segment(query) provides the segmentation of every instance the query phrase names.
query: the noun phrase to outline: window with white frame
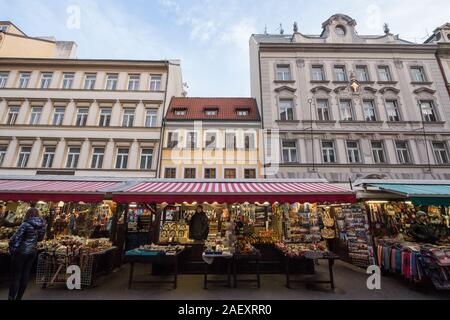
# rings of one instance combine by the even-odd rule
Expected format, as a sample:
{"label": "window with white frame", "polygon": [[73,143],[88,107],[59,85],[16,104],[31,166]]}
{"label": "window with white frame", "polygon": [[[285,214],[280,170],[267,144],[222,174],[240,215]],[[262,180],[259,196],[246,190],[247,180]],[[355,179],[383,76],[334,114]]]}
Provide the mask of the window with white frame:
{"label": "window with white frame", "polygon": [[110,108],[101,108],[100,111],[100,115],[99,126],[102,127],[108,127],[110,124],[112,109]]}
{"label": "window with white frame", "polygon": [[413,66],[415,67],[411,67],[411,70],[412,82],[420,83],[427,82],[427,79],[425,73],[424,68],[420,66]]}
{"label": "window with white frame", "polygon": [[276,80],[279,81],[288,81],[292,80],[291,75],[290,65],[286,65],[282,64],[276,66]]}
{"label": "window with white frame", "polygon": [[294,163],[298,162],[297,151],[297,142],[292,140],[285,140],[283,141],[282,142],[282,149],[283,163]]}
{"label": "window with white frame", "polygon": [[167,148],[174,148],[178,147],[179,139],[179,133],[177,132],[168,132],[167,144]]}
{"label": "window with white frame", "polygon": [[69,90],[72,89],[75,75],[74,73],[63,73],[63,77],[62,88],[63,89]]}
{"label": "window with white frame", "polygon": [[369,73],[368,70],[367,66],[361,65],[357,66],[356,67],[356,79],[360,82],[366,82],[370,81]]}
{"label": "window with white frame", "polygon": [[184,171],[184,178],[187,179],[196,179],[196,168],[185,168]]}
{"label": "window with white frame", "polygon": [[5,158],[7,151],[8,146],[6,145],[0,145],[0,168],[3,164],[3,162]]}
{"label": "window with white frame", "polygon": [[349,163],[360,163],[362,162],[360,150],[359,143],[358,141],[347,141],[346,146],[347,144],[347,149],[348,159]]}
{"label": "window with white frame", "polygon": [[340,82],[344,82],[348,81],[346,70],[345,66],[334,66],[335,80],[336,81]]}
{"label": "window with white frame", "polygon": [[312,81],[325,81],[325,77],[324,68],[322,65],[313,65],[312,68],[312,76],[311,74]]}
{"label": "window with white frame", "polygon": [[143,148],[141,152],[141,156],[140,167],[141,170],[150,170],[152,169],[153,155],[153,149],[151,148]]}
{"label": "window with white frame", "polygon": [[412,163],[412,160],[409,148],[408,142],[406,141],[396,141],[395,144],[397,155],[398,160],[400,164],[408,164]]}
{"label": "window with white frame", "polygon": [[212,107],[204,109],[204,112],[205,116],[217,116],[218,114],[218,109],[216,108],[210,108]]}
{"label": "window with white frame", "polygon": [[174,109],[174,115],[179,116],[185,116],[187,112],[188,111],[184,108],[176,108],[178,109]]}
{"label": "window with white frame", "polygon": [[375,104],[374,100],[363,100],[363,109],[364,117],[365,121],[371,122],[372,121],[377,121],[377,116],[375,108]]}
{"label": "window with white frame", "polygon": [[206,132],[205,135],[205,148],[208,149],[215,149],[217,146],[217,133],[215,132]]}
{"label": "window with white frame", "polygon": [[227,150],[232,150],[236,149],[237,146],[236,135],[234,132],[226,132],[225,137],[225,146]]}
{"label": "window with white frame", "polygon": [[176,173],[176,168],[165,168],[164,174],[164,178],[167,179],[175,179],[177,178]]}
{"label": "window with white frame", "polygon": [[89,111],[89,108],[85,107],[87,108],[80,107],[77,111],[76,126],[81,127],[82,127],[86,126],[87,122],[88,115]]}
{"label": "window with white frame", "polygon": [[434,102],[430,100],[421,100],[420,103],[423,120],[425,122],[436,122],[437,120],[436,112],[434,106]]}
{"label": "window with white frame", "polygon": [[335,163],[336,161],[336,157],[335,146],[334,141],[322,141],[322,148],[323,162],[326,163]]}
{"label": "window with white frame", "polygon": [[401,120],[398,105],[398,101],[396,100],[387,100],[386,102],[386,106],[388,121],[393,122],[397,122]]}
{"label": "window with white frame", "polygon": [[293,99],[280,99],[279,101],[280,115],[280,120],[283,121],[290,121],[294,120],[294,104]]}
{"label": "window with white frame", "polygon": [[29,124],[32,125],[38,125],[40,122],[41,117],[42,113],[42,107],[32,107],[31,111],[30,120]]}
{"label": "window with white frame", "polygon": [[92,155],[91,168],[94,169],[100,169],[103,167],[103,163],[105,151],[105,148],[103,147],[94,147],[93,150]]}
{"label": "window with white frame", "polygon": [[157,114],[158,110],[154,109],[148,109],[146,110],[145,127],[156,127],[157,125]]}
{"label": "window with white frame", "polygon": [[56,150],[56,147],[50,146],[46,146],[45,148],[44,146],[44,151],[42,161],[42,168],[52,168]]}
{"label": "window with white frame", "polygon": [[20,149],[18,159],[17,167],[22,168],[23,168],[27,167],[31,152],[32,147],[28,146],[22,146]]}
{"label": "window with white frame", "polygon": [[392,77],[390,72],[390,68],[387,66],[378,66],[378,69],[379,81],[385,82],[389,82],[392,81]]}
{"label": "window with white frame", "polygon": [[327,99],[318,99],[317,102],[317,106],[318,120],[321,121],[329,121],[330,119],[329,100]]}
{"label": "window with white frame", "polygon": [[78,162],[80,154],[81,148],[79,147],[69,147],[67,158],[66,168],[71,169],[76,169],[78,166]]}
{"label": "window with white frame", "polygon": [[151,75],[150,80],[150,91],[160,91],[161,89],[162,75]]}
{"label": "window with white frame", "polygon": [[116,169],[127,169],[128,165],[129,148],[118,148],[116,160]]}
{"label": "window with white frame", "polygon": [[93,73],[87,73],[86,75],[85,73],[84,89],[87,90],[94,90],[97,76],[97,74]]}
{"label": "window with white frame", "polygon": [[352,102],[351,101],[352,100],[345,100],[341,100],[339,101],[341,117],[341,120],[345,121],[349,121],[353,120]]}
{"label": "window with white frame", "polygon": [[54,110],[53,121],[53,125],[60,126],[62,125],[65,113],[65,107],[55,107]]}
{"label": "window with white frame", "polygon": [[29,83],[31,75],[31,72],[22,72],[20,73],[19,82],[19,87],[20,89],[24,89],[28,88]]}
{"label": "window with white frame", "polygon": [[54,73],[48,72],[44,72],[46,73],[42,73],[41,77],[40,88],[43,89],[48,89],[50,86],[52,80],[53,74]]}
{"label": "window with white frame", "polygon": [[8,25],[0,25],[0,32],[6,32],[8,28]]}
{"label": "window with white frame", "polygon": [[118,78],[118,74],[107,74],[106,86],[106,90],[113,91],[117,89]]}
{"label": "window with white frame", "polygon": [[8,80],[9,74],[9,72],[0,72],[0,88],[5,88]]}
{"label": "window with white frame", "polygon": [[382,141],[371,141],[372,152],[373,158],[374,163],[386,163],[386,159],[385,154],[384,145]]}
{"label": "window with white frame", "polygon": [[198,145],[197,142],[197,132],[187,132],[186,147],[188,149],[196,149]]}
{"label": "window with white frame", "polygon": [[237,109],[236,111],[237,115],[241,117],[248,116],[250,112],[250,110],[248,109]]}
{"label": "window with white frame", "polygon": [[13,125],[16,123],[20,109],[20,107],[18,106],[13,106],[9,107],[7,122],[6,124],[9,125]]}
{"label": "window with white frame", "polygon": [[139,90],[140,84],[140,75],[138,74],[131,74],[129,75],[128,86],[128,90],[131,91],[135,91]]}
{"label": "window with white frame", "polygon": [[437,164],[449,164],[450,162],[448,147],[445,142],[433,142],[432,145],[435,158]]}
{"label": "window with white frame", "polygon": [[122,123],[122,127],[133,127],[135,115],[135,109],[131,108],[128,108],[124,110],[124,111]]}
{"label": "window with white frame", "polygon": [[217,175],[217,170],[214,168],[205,168],[204,171],[204,179],[216,179]]}
{"label": "window with white frame", "polygon": [[251,132],[248,132],[244,133],[244,146],[245,150],[254,150],[256,147],[255,134]]}

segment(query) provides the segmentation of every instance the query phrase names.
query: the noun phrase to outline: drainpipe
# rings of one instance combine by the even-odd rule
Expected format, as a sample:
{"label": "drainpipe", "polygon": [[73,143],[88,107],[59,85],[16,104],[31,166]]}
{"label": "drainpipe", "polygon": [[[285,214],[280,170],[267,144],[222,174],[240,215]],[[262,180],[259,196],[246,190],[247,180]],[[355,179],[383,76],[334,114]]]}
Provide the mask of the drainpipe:
{"label": "drainpipe", "polygon": [[160,178],[160,174],[162,163],[162,155],[164,138],[165,130],[166,105],[167,101],[167,97],[168,87],[170,72],[170,61],[167,61],[168,70],[167,73],[165,92],[164,99],[163,110],[162,121],[160,131],[159,153],[159,157],[157,165],[156,176],[157,179]]}

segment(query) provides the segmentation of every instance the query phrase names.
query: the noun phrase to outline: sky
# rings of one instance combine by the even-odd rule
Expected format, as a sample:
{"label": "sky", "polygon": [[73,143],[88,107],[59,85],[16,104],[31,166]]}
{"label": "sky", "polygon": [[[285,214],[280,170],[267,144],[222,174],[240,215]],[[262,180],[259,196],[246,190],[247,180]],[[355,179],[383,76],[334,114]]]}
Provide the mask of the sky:
{"label": "sky", "polygon": [[358,34],[383,34],[383,23],[388,23],[392,32],[409,41],[423,42],[435,28],[450,21],[450,0],[371,0],[344,0],[336,1],[314,0],[115,0],[0,0],[0,20],[11,20],[29,36],[54,36],[57,40],[75,41],[78,45],[77,58],[96,59],[122,59],[157,60],[180,59],[182,63],[183,79],[186,83],[188,96],[250,96],[250,83],[248,42],[251,34],[258,33],[279,33],[281,23],[286,34],[292,33],[293,23],[297,21],[301,34],[321,34],[321,24],[335,13],[344,13],[356,19]]}

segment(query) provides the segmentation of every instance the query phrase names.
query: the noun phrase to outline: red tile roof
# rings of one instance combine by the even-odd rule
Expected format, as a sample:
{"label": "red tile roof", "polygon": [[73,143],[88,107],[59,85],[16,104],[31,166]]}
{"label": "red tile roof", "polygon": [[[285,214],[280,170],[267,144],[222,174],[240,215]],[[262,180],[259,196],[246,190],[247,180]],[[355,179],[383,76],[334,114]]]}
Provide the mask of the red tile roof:
{"label": "red tile roof", "polygon": [[[171,101],[169,109],[166,116],[166,120],[172,121],[201,120],[222,120],[245,121],[260,121],[260,117],[256,101],[257,100],[250,98],[177,98],[173,97]],[[217,115],[206,115],[205,110],[217,110]],[[240,116],[237,111],[243,109],[248,110],[248,115]],[[176,115],[175,110],[186,110],[185,115]]]}

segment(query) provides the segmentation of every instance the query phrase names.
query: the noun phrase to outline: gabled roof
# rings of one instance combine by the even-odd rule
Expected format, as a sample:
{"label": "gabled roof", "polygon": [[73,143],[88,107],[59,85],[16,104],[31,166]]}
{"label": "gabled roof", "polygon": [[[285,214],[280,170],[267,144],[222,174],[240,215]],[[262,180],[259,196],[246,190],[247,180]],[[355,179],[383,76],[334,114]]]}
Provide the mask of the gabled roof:
{"label": "gabled roof", "polygon": [[[166,117],[166,120],[173,121],[195,121],[193,120],[220,121],[226,120],[233,121],[260,121],[260,117],[257,105],[256,100],[252,98],[222,98],[218,97],[212,98],[178,98],[174,97],[171,101]],[[205,110],[217,110],[217,114],[213,115],[207,115]],[[238,115],[238,110],[248,110],[248,115]],[[175,110],[186,110],[185,114],[176,114]]]}

